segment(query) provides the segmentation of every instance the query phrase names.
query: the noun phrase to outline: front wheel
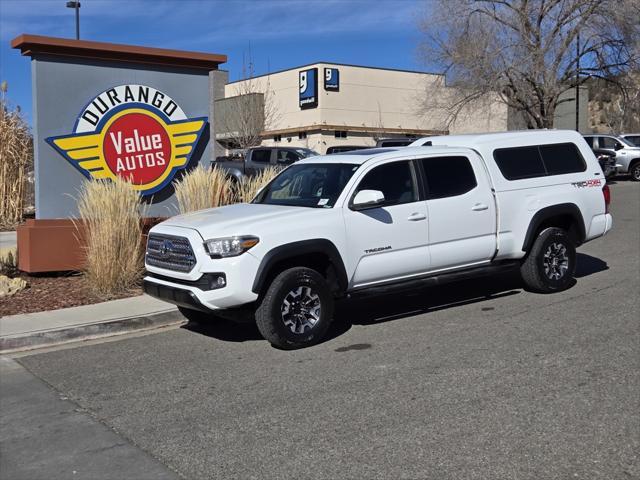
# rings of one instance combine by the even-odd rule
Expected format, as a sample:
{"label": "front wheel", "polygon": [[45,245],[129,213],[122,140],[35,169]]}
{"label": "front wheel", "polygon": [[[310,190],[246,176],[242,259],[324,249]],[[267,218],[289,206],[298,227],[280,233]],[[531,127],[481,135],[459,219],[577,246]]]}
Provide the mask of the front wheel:
{"label": "front wheel", "polygon": [[548,228],[540,232],[528,254],[520,268],[522,278],[525,285],[529,290],[541,293],[548,293],[565,290],[571,286],[576,265],[576,256],[575,247],[571,239],[563,229],[557,228]]}
{"label": "front wheel", "polygon": [[629,172],[633,181],[640,181],[640,161],[638,161],[631,165]]}
{"label": "front wheel", "polygon": [[263,337],[276,347],[291,349],[309,346],[321,340],[327,332],[333,315],[334,303],[333,296],[325,279],[317,271],[304,267],[296,267],[284,271],[277,275],[268,288],[256,312],[256,324]]}

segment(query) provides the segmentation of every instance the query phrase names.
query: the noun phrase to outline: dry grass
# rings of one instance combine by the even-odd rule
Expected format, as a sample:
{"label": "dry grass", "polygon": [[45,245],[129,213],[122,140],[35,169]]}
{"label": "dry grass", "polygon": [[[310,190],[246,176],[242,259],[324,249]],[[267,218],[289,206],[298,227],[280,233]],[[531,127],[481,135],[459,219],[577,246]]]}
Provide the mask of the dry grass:
{"label": "dry grass", "polygon": [[13,227],[22,220],[25,203],[25,193],[27,186],[27,173],[33,162],[33,142],[29,128],[19,109],[11,110],[5,97],[8,85],[4,81],[0,88],[0,227]]}
{"label": "dry grass", "polygon": [[106,297],[128,290],[139,282],[143,269],[143,255],[140,196],[126,180],[119,178],[113,181],[89,181],[84,183],[78,201],[80,217],[76,224],[77,228],[83,232],[86,258],[85,271],[87,282],[97,295]]}
{"label": "dry grass", "polygon": [[224,171],[216,167],[209,169],[202,167],[198,167],[185,174],[179,181],[175,183],[175,192],[180,213],[184,213],[221,206],[230,203],[232,198],[231,184]]}
{"label": "dry grass", "polygon": [[256,175],[252,177],[246,177],[235,185],[233,199],[235,203],[248,203],[253,200],[261,188],[273,179],[281,170],[273,167],[269,167],[262,170]]}

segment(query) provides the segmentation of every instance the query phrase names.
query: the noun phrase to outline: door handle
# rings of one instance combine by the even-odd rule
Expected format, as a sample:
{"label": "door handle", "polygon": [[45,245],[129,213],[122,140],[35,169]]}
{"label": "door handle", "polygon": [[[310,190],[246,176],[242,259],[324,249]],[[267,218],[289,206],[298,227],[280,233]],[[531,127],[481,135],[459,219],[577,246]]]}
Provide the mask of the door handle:
{"label": "door handle", "polygon": [[416,212],[415,212],[408,216],[407,220],[412,221],[417,221],[424,220],[426,219],[426,215],[422,213]]}
{"label": "door handle", "polygon": [[473,211],[481,211],[486,210],[489,208],[488,205],[480,203],[476,203],[472,208]]}

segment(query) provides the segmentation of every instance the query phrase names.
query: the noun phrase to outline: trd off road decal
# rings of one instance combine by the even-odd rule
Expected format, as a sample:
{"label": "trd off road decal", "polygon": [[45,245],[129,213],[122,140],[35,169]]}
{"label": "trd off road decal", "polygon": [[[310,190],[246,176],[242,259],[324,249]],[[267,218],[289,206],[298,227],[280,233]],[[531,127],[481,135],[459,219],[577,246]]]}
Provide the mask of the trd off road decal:
{"label": "trd off road decal", "polygon": [[585,181],[573,182],[572,181],[572,185],[577,188],[579,188],[598,187],[602,185],[602,180],[600,179],[593,179]]}
{"label": "trd off road decal", "polygon": [[112,179],[118,176],[129,179],[140,194],[149,195],[159,191],[171,182],[177,171],[187,166],[207,122],[207,117],[187,118],[181,108],[167,95],[151,87],[140,85],[120,85],[103,92],[89,102],[79,115],[72,134],[46,138],[46,141],[87,178]]}

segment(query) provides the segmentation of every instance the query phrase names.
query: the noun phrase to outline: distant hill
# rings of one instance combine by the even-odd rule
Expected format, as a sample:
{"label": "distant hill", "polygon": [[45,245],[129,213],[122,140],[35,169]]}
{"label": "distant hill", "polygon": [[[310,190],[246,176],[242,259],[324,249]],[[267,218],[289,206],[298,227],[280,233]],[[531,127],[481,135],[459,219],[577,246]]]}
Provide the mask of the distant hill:
{"label": "distant hill", "polygon": [[628,96],[624,97],[620,89],[615,83],[602,79],[591,79],[586,82],[589,90],[589,127],[595,133],[607,133],[640,132],[640,72],[616,79],[627,86]]}

